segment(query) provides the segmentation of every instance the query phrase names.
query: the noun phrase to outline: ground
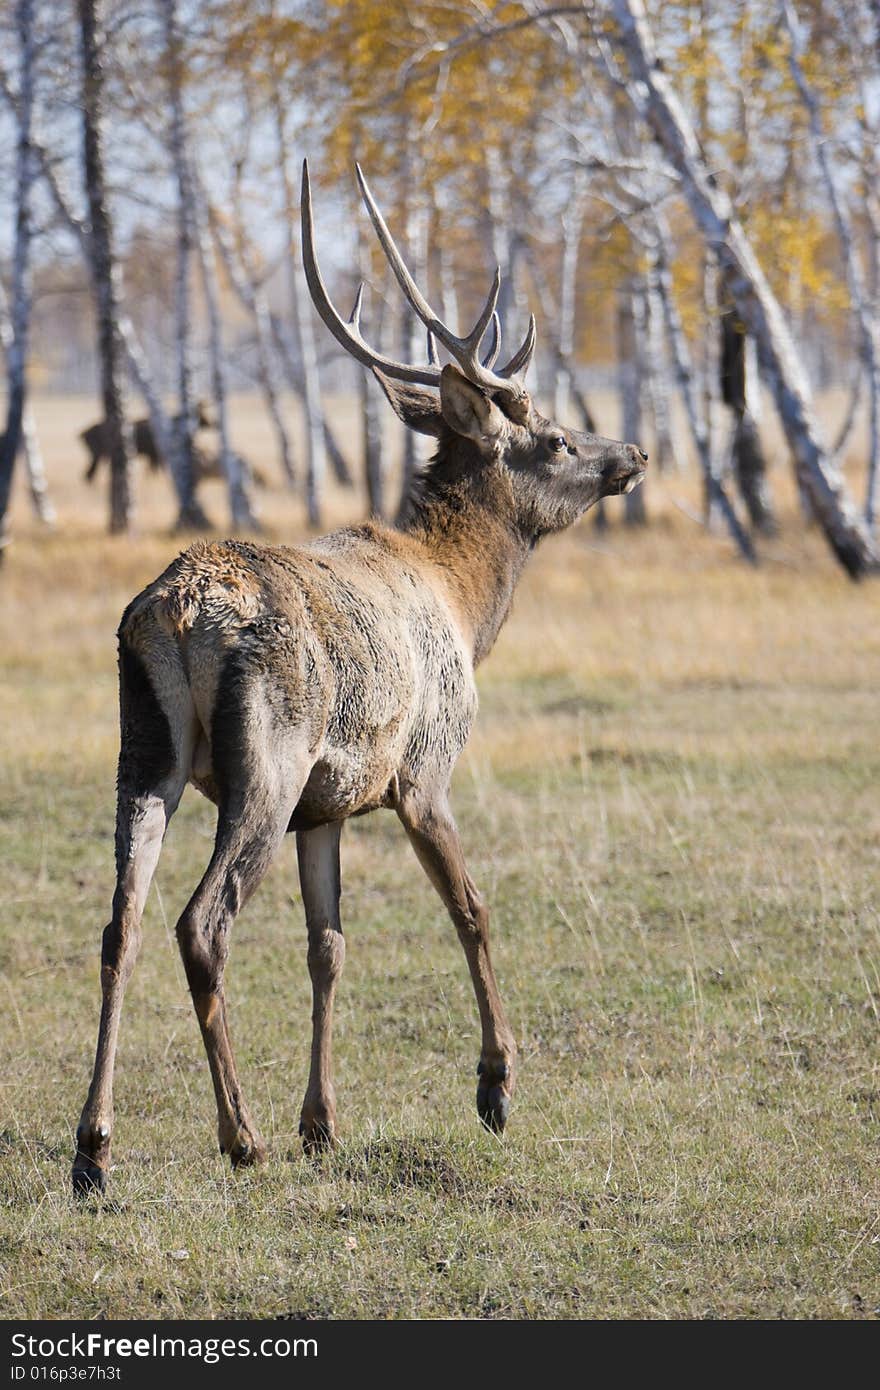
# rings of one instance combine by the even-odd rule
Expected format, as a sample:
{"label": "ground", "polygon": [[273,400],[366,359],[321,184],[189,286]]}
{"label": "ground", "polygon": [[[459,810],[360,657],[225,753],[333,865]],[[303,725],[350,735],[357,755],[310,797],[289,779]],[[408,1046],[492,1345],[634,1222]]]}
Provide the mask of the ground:
{"label": "ground", "polygon": [[[479,724],[455,779],[454,800],[472,872],[492,907],[496,969],[521,1048],[519,1087],[506,1136],[481,1132],[474,1107],[479,1036],[467,971],[451,926],[387,811],[348,825],[342,845],[348,957],[336,1014],[340,1147],[318,1164],[302,1158],[295,1130],[308,1064],[310,994],[292,840],[237,925],[228,977],[233,1026],[246,1093],[271,1149],[266,1167],[233,1175],[217,1152],[212,1089],[174,941],[173,924],[210,855],[213,808],[190,789],[171,828],[145,914],[143,952],[126,1001],[119,1054],[113,1179],[108,1199],[75,1206],[68,1193],[74,1130],[90,1075],[98,1011],[98,946],[111,899],[116,721],[114,629],[125,603],[178,549],[164,480],[143,481],[140,537],[114,541],[102,535],[104,496],[85,493],[75,432],[90,419],[88,402],[37,402],[62,529],[41,537],[19,494],[2,572],[0,718],[0,947],[5,1025],[0,1053],[0,1315],[7,1317],[847,1317],[880,1313],[880,910],[879,580],[852,586],[799,519],[781,452],[772,472],[785,527],[756,574],[692,521],[695,488],[678,473],[649,485],[653,526],[640,534],[615,524],[600,537],[589,523],[539,548],[496,649],[481,671]],[[276,477],[269,437],[252,403],[236,403],[237,444]],[[275,539],[303,536],[302,509],[276,483],[263,505]],[[362,499],[333,494],[330,519],[361,513]],[[219,487],[207,497],[218,521],[223,511]]]}

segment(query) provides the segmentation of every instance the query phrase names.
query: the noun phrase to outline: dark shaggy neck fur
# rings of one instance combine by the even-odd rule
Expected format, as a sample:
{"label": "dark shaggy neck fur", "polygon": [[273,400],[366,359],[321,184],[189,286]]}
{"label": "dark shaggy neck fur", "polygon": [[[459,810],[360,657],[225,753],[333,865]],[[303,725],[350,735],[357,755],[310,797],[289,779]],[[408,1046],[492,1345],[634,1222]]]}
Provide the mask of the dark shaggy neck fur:
{"label": "dark shaggy neck fur", "polygon": [[524,533],[518,522],[512,488],[502,466],[482,456],[476,445],[450,432],[442,438],[436,456],[417,478],[401,517],[400,529],[425,545],[432,562],[443,575],[473,631],[475,665],[489,652],[510,610],[514,588],[533,544],[533,537]]}

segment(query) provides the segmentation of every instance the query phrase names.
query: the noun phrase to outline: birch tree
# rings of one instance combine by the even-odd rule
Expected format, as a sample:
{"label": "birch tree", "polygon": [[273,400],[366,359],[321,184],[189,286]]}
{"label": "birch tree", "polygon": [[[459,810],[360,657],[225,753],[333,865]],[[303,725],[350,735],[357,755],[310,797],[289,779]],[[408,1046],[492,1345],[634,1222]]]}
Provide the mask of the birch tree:
{"label": "birch tree", "polygon": [[110,477],[110,532],[117,533],[129,530],[132,510],[131,487],[131,444],[125,414],[122,380],[122,352],[119,331],[119,300],[112,220],[107,197],[103,144],[105,40],[101,0],[78,0],[82,68],[83,176],[89,214],[89,256],[95,310],[101,379],[101,400],[108,433]]}
{"label": "birch tree", "polygon": [[799,478],[832,550],[851,577],[857,578],[880,566],[880,554],[855,507],[821,437],[813,411],[809,383],[786,320],[727,195],[717,185],[703,157],[694,129],[657,57],[656,48],[642,0],[611,0],[621,48],[628,68],[626,89],[635,110],[646,122],[666,155],[680,175],[682,190],[707,244],[714,248],[727,277],[737,309],[750,332],[754,335],[764,370],[769,379]]}
{"label": "birch tree", "polygon": [[194,180],[193,192],[197,248],[209,323],[209,346],[213,394],[219,439],[219,460],[222,473],[227,483],[233,527],[258,531],[259,527],[250,491],[251,480],[247,466],[230,444],[227,399],[227,376],[223,345],[223,333],[220,309],[220,300],[213,246],[210,234],[208,211],[201,186]]}
{"label": "birch tree", "polygon": [[742,556],[752,564],[757,563],[754,546],[725,489],[717,464],[705,411],[705,397],[701,391],[691,352],[676,303],[670,267],[671,238],[662,214],[654,212],[651,218],[653,240],[649,242],[649,279],[662,311],[670,347],[670,351],[703,481],[704,495],[707,499],[709,508],[716,508]]}
{"label": "birch tree", "polygon": [[34,0],[17,0],[15,14],[18,43],[18,82],[13,248],[10,301],[10,336],[6,353],[7,375],[7,403],[4,433],[0,438],[0,548],[4,537],[15,462],[21,444],[27,392],[26,374],[29,330],[32,304],[31,244],[32,240],[32,195],[35,178],[35,164],[32,143],[35,91],[36,41]]}
{"label": "birch tree", "polygon": [[[624,280],[617,290],[617,316],[618,370],[621,399],[621,436],[626,440],[639,440],[642,430],[642,398],[643,384],[641,366],[640,335],[644,328],[640,290],[637,277],[633,274]],[[628,525],[644,525],[647,519],[644,498],[634,501],[635,493],[644,493],[644,485],[625,497],[625,517]]]}
{"label": "birch tree", "polygon": [[298,233],[298,201],[295,196],[289,162],[289,147],[285,115],[279,86],[274,77],[271,98],[275,127],[282,196],[282,207],[286,236],[289,305],[298,340],[303,380],[302,399],[306,448],[306,463],[304,485],[307,517],[311,525],[319,527],[326,468],[326,453],[324,443],[323,415],[313,317],[304,277]]}
{"label": "birch tree", "polygon": [[[868,389],[869,417],[869,445],[865,518],[868,531],[874,532],[878,499],[878,476],[880,472],[880,317],[877,305],[877,264],[880,257],[880,218],[877,207],[876,169],[877,147],[880,131],[866,114],[876,99],[876,94],[864,93],[862,103],[862,120],[868,127],[864,134],[871,158],[863,163],[862,175],[866,185],[865,206],[872,276],[868,277],[860,261],[852,222],[833,162],[817,96],[806,75],[804,61],[807,45],[807,37],[792,0],[781,0],[780,10],[790,43],[789,63],[794,81],[808,114],[813,156],[819,168],[833,217],[844,265],[847,286],[860,340],[860,353]],[[867,37],[864,12],[860,0],[856,0],[857,34]],[[875,66],[874,82],[880,82],[880,67]]]}
{"label": "birch tree", "polygon": [[664,472],[674,458],[671,415],[669,402],[670,386],[666,351],[662,303],[649,264],[644,279],[644,381],[646,402],[652,426],[653,444],[653,463],[659,473]]}
{"label": "birch tree", "polygon": [[572,362],[575,340],[578,267],[584,216],[585,171],[580,165],[574,165],[570,193],[562,218],[561,252],[559,278],[559,299],[555,323],[558,349],[554,385],[554,412],[558,420],[567,419],[573,376]]}
{"label": "birch tree", "polygon": [[[172,448],[172,429],[158,390],[149,368],[146,355],[126,307],[119,260],[114,264],[114,278],[118,287],[117,306],[117,327],[130,376],[146,403],[153,435],[161,457],[170,458]],[[32,139],[32,147],[42,180],[47,188],[59,222],[78,246],[87,266],[92,265],[91,228],[89,224],[75,209],[74,200],[44,142]],[[17,110],[17,105],[7,76],[0,68],[0,89],[10,109]]]}
{"label": "birch tree", "polygon": [[[36,516],[46,527],[53,527],[56,521],[56,513],[49,494],[44,464],[31,402],[26,395],[22,417],[20,452],[23,457],[32,505]],[[0,282],[0,341],[7,364],[9,353],[13,346],[13,330],[4,286]]]}
{"label": "birch tree", "polygon": [[234,206],[234,227],[231,233],[226,219],[211,205],[207,203],[209,223],[214,242],[228,281],[240,304],[250,316],[253,324],[257,375],[277,444],[283,474],[290,488],[297,486],[291,447],[280,398],[281,389],[273,350],[271,318],[264,289],[246,247],[237,191]]}
{"label": "birch tree", "polygon": [[735,308],[724,294],[720,318],[722,399],[731,416],[731,433],[729,447],[733,475],[754,531],[766,535],[775,535],[776,526],[767,486],[765,461],[755,411],[757,363],[751,338],[745,333]]}
{"label": "birch tree", "polygon": [[193,436],[194,404],[191,352],[191,318],[190,295],[195,226],[193,184],[189,165],[183,97],[183,43],[176,0],[159,0],[163,26],[165,71],[170,109],[168,129],[169,149],[176,187],[176,235],[177,251],[175,297],[175,324],[178,412],[173,423],[172,446],[168,461],[175,480],[180,509],[177,524],[179,529],[210,530],[210,523],[196,495],[196,465]]}
{"label": "birch tree", "polygon": [[[365,482],[370,515],[382,519],[386,514],[386,475],[379,393],[371,372],[360,370],[359,378]],[[371,300],[373,311],[368,321],[363,321],[361,330],[368,341],[382,343],[384,317],[387,310],[384,298],[374,291]],[[371,243],[364,234],[358,236],[359,267],[362,285],[371,283],[372,277]]]}
{"label": "birch tree", "polygon": [[[427,271],[428,203],[420,175],[422,168],[417,142],[409,120],[405,119],[400,126],[399,199],[404,230],[403,244],[406,249],[408,266],[417,283],[424,284]],[[426,455],[426,443],[422,436],[406,428],[403,438],[403,463],[400,498],[397,515],[399,520],[405,516],[417,472]],[[424,330],[420,321],[407,304],[402,309],[402,361],[417,362],[425,359],[426,345]]]}

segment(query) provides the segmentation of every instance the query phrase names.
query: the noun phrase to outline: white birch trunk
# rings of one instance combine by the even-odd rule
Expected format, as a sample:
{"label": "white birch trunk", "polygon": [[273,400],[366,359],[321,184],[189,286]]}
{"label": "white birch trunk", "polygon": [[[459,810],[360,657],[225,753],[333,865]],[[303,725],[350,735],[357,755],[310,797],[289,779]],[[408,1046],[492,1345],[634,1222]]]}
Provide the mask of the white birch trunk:
{"label": "white birch trunk", "polygon": [[[549,346],[555,376],[563,372],[566,377],[568,394],[572,403],[579,412],[585,430],[590,433],[597,433],[597,425],[586,397],[579,386],[573,363],[570,359],[562,357],[558,336],[551,336]],[[533,254],[532,249],[526,246],[525,255],[544,315],[552,322],[556,322],[558,317],[556,301],[538,257]],[[567,422],[563,415],[557,422],[564,426]]]}
{"label": "white birch trunk", "polygon": [[35,174],[32,134],[36,50],[33,0],[17,0],[15,20],[19,46],[19,88],[17,106],[17,136],[15,190],[15,220],[12,263],[10,317],[11,334],[6,354],[7,378],[7,405],[5,430],[0,439],[0,548],[4,543],[6,516],[10,498],[15,462],[21,443],[27,391],[26,374],[28,338],[32,305],[32,283],[31,260],[32,223],[31,200]]}
{"label": "white birch trunk", "polygon": [[690,350],[675,300],[669,264],[669,235],[659,216],[655,222],[656,244],[652,251],[651,274],[662,309],[670,347],[670,354],[675,370],[703,480],[705,494],[713,498],[722,517],[741,554],[751,563],[757,562],[752,541],[741,523],[716,471],[704,409],[704,400],[697,381]]}
{"label": "white birch trunk", "polygon": [[484,154],[487,182],[487,212],[490,251],[495,264],[501,269],[502,277],[497,309],[505,340],[510,343],[518,342],[518,328],[512,271],[513,260],[510,206],[510,180],[500,150],[492,143],[486,146]]}
{"label": "white birch trunk", "polygon": [[[622,410],[621,435],[626,442],[639,443],[642,426],[642,384],[639,336],[643,328],[640,289],[635,276],[629,276],[618,290],[617,315],[618,360]],[[643,495],[645,484],[625,496],[625,518],[628,525],[644,525],[647,519]]]}
{"label": "white birch trunk", "polygon": [[303,380],[302,398],[306,447],[305,497],[307,516],[311,526],[321,525],[321,510],[326,474],[326,453],[324,443],[323,414],[314,327],[313,311],[304,276],[298,233],[298,210],[290,176],[286,130],[280,93],[276,88],[273,92],[273,111],[282,185],[283,206],[287,235],[287,260],[289,304],[299,346]]}
{"label": "white birch trunk", "polygon": [[250,492],[250,479],[244,462],[230,444],[228,420],[226,367],[224,359],[218,285],[213,247],[209,233],[207,212],[201,187],[194,178],[193,210],[196,223],[196,242],[209,323],[209,347],[213,393],[219,438],[219,462],[228,487],[232,527],[258,531],[259,526]]}
{"label": "white birch trunk", "polygon": [[97,0],[78,0],[81,43],[82,91],[83,178],[89,213],[89,239],[90,265],[100,364],[102,408],[108,436],[111,534],[129,530],[132,514],[131,487],[132,445],[125,410],[119,326],[119,300],[112,218],[107,195],[104,162],[104,63],[107,39],[103,29],[103,5]]}
{"label": "white birch trunk", "polygon": [[237,254],[233,248],[220,219],[210,206],[206,204],[213,241],[230,284],[241,305],[253,318],[257,359],[257,375],[275,435],[283,473],[289,486],[295,488],[296,480],[289,437],[282,411],[280,397],[281,390],[272,345],[272,327],[265,295],[245,261],[242,247],[243,231],[239,226]]}
{"label": "white birch trunk", "polygon": [[584,209],[585,171],[577,165],[574,170],[568,204],[562,218],[562,251],[560,268],[558,309],[554,321],[557,325],[557,339],[556,368],[554,376],[554,414],[561,423],[567,418],[571,395],[573,370],[571,365],[575,346],[577,279]]}
{"label": "white birch trunk", "polygon": [[[404,212],[404,242],[408,266],[417,284],[425,284],[427,267],[428,208],[421,183],[417,178],[417,165],[414,144],[410,138],[405,137],[404,153],[401,165],[401,202]],[[424,437],[412,430],[404,429],[401,490],[398,517],[404,516],[414,480],[428,454],[429,446]],[[413,363],[427,360],[427,340],[424,326],[412,310],[405,305],[402,320],[402,361]]]}
{"label": "white birch trunk", "polygon": [[675,459],[669,403],[669,387],[662,304],[658,291],[652,264],[649,263],[645,279],[645,346],[643,356],[643,370],[646,400],[650,411],[653,439],[653,462],[658,472],[663,472]]}
{"label": "white birch trunk", "polygon": [[[35,420],[30,402],[26,397],[22,416],[20,453],[23,455],[31,501],[35,515],[47,527],[53,527],[58,517],[51,500]],[[0,282],[0,342],[6,359],[13,344],[13,331],[4,287]]]}
{"label": "white birch trunk", "polygon": [[168,131],[169,148],[177,190],[177,257],[175,283],[175,330],[177,367],[178,413],[172,425],[172,449],[168,459],[181,503],[178,525],[179,529],[209,529],[210,524],[195,494],[196,473],[193,441],[194,403],[190,326],[191,319],[190,296],[194,225],[193,189],[189,170],[181,77],[182,38],[180,33],[177,0],[160,0],[164,24],[165,48],[170,115]]}
{"label": "white birch trunk", "polygon": [[[296,361],[294,349],[284,328],[277,315],[269,314],[269,330],[275,354],[283,366],[287,383],[302,403],[304,396],[304,377],[300,366]],[[346,458],[342,451],[322,409],[322,422],[324,445],[329,465],[336,480],[341,486],[349,488],[354,486],[354,480]]]}
{"label": "white birch trunk", "polygon": [[444,323],[460,325],[458,296],[454,264],[447,245],[441,235],[437,237],[438,272],[441,311]]}
{"label": "white birch trunk", "polygon": [[[720,441],[722,436],[722,410],[720,384],[719,324],[720,320],[719,275],[717,263],[710,249],[706,247],[702,268],[702,321],[701,325],[702,347],[701,386],[710,453],[713,461],[712,475],[719,476],[722,470]],[[711,530],[716,521],[716,500],[712,491],[708,489],[704,495],[704,514],[707,527]]]}
{"label": "white birch trunk", "polygon": [[[385,493],[386,475],[383,437],[378,384],[373,380],[372,373],[365,369],[359,369],[365,481],[370,515],[381,519],[385,517],[386,500]],[[380,341],[382,336],[382,320],[386,311],[384,300],[374,292],[371,297],[371,307],[379,305],[367,322],[362,319],[361,333],[373,341]],[[369,283],[372,277],[372,266],[366,238],[358,236],[359,268],[362,282]]]}
{"label": "white birch trunk", "polygon": [[34,512],[40,522],[49,528],[53,528],[57,520],[57,514],[49,493],[46,472],[33,410],[29,402],[25,406],[22,424],[22,446],[29,491]]}

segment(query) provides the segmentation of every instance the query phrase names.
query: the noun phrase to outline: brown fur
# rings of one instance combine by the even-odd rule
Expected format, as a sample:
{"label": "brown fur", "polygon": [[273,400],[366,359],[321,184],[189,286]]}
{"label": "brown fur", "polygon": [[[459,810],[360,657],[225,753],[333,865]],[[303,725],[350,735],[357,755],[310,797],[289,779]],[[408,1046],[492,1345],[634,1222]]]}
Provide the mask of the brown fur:
{"label": "brown fur", "polygon": [[112,1071],[122,994],[136,954],[141,910],[166,825],[188,780],[218,803],[215,853],[176,929],[215,1085],[220,1145],[236,1164],[256,1161],[265,1151],[241,1093],[227,1028],[223,973],[234,917],[259,882],[287,830],[295,830],[309,941],[308,960],[315,1000],[311,1071],[300,1123],[307,1150],[332,1140],[336,1123],[330,1051],[332,1004],[345,953],[339,916],[339,832],[346,818],[385,806],[395,809],[458,931],[473,980],[483,1030],[477,1108],[487,1127],[503,1130],[513,1089],[516,1047],[499,998],[489,955],[487,909],[466,869],[448,801],[452,773],[477,711],[474,669],[494,644],[528,554],[542,536],[569,524],[597,499],[640,481],[645,459],[635,447],[562,430],[519,401],[515,412],[447,366],[438,395],[408,387],[405,401],[386,385],[392,404],[438,437],[437,456],[421,479],[400,529],[365,523],[296,547],[200,542],[184,553],[128,607],[119,629],[122,717],[117,838],[117,892],[104,946],[104,1003],[95,1072],[79,1128],[73,1181],[78,1191],[105,1184],[112,1122]]}

